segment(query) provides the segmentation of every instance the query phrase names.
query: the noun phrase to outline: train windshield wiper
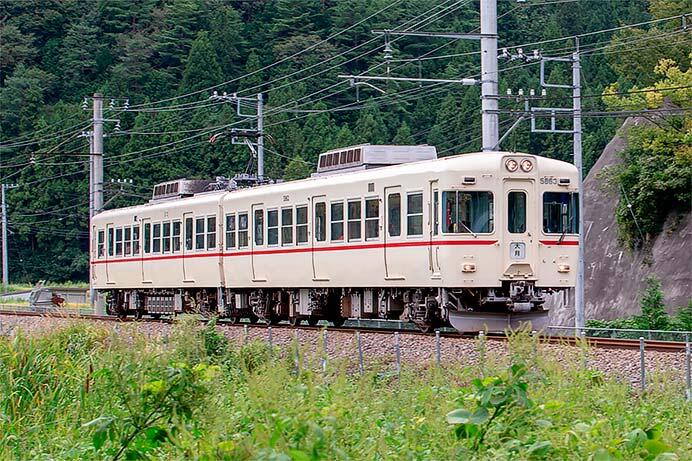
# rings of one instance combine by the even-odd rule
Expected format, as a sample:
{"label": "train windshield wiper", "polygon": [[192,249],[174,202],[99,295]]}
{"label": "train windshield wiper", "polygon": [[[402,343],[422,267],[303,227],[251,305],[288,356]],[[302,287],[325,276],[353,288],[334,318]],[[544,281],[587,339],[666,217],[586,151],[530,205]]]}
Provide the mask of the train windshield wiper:
{"label": "train windshield wiper", "polygon": [[460,221],[460,223],[468,232],[472,234],[474,238],[477,238],[477,234],[472,231],[463,221]]}
{"label": "train windshield wiper", "polygon": [[563,231],[559,239],[558,240],[557,244],[560,245],[562,242],[563,241],[568,229],[570,228],[573,221],[574,216],[571,216],[569,220],[565,225],[563,228]]}

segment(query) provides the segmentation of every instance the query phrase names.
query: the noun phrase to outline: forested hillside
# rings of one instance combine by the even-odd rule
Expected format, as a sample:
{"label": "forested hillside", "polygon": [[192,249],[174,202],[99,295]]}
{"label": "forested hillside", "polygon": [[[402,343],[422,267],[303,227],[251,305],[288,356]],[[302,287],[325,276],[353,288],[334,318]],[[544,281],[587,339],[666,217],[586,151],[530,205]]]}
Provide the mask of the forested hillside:
{"label": "forested hillside", "polygon": [[[356,89],[337,75],[358,73],[439,78],[478,77],[481,68],[477,42],[393,36],[393,59],[385,63],[382,37],[370,34],[373,29],[473,32],[479,28],[478,1],[463,0],[0,0],[0,182],[19,184],[7,193],[10,222],[10,271],[13,281],[42,279],[86,279],[88,271],[88,141],[80,133],[89,129],[91,102],[83,100],[97,91],[106,94],[105,176],[107,208],[144,202],[155,183],[180,177],[232,176],[246,168],[250,151],[244,146],[231,145],[228,128],[249,128],[250,119],[238,118],[235,107],[210,98],[213,90],[251,97],[262,91],[266,105],[267,169],[269,177],[295,179],[309,174],[320,151],[356,143],[430,143],[444,156],[480,148],[480,88],[450,84],[374,82],[379,90],[362,85]],[[660,58],[671,58],[684,70],[689,69],[689,32],[680,34],[681,20],[669,20],[582,37],[585,165],[587,172],[623,118],[600,98],[609,84],[620,93],[654,84],[661,78],[652,72]],[[686,0],[539,0],[522,3],[498,0],[500,44],[515,53],[520,45],[528,55],[537,47],[547,56],[565,56],[573,51],[573,36],[690,12]],[[510,135],[502,146],[571,161],[571,137],[564,135],[531,134],[526,122]],[[519,60],[500,62],[501,92],[538,89],[538,64]],[[571,106],[569,94],[554,90],[533,105]],[[569,83],[569,67],[552,66],[549,77],[552,82]],[[499,104],[504,111],[523,109],[523,102],[504,98]],[[501,114],[501,134],[511,125],[517,114]],[[110,180],[133,179],[133,186],[110,184]]]}

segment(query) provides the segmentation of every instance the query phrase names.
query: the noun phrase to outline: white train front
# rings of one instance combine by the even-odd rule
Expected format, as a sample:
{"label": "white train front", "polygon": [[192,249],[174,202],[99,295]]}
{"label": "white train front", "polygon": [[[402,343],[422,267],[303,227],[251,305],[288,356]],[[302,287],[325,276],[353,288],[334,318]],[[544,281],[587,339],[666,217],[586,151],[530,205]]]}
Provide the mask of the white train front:
{"label": "white train front", "polygon": [[120,315],[157,315],[185,312],[214,313],[235,321],[241,318],[314,323],[323,318],[340,325],[347,318],[409,319],[426,331],[451,321],[462,329],[493,328],[525,318],[544,318],[545,294],[574,287],[578,247],[577,170],[570,164],[533,155],[505,152],[475,153],[437,159],[433,146],[382,146],[360,145],[321,154],[317,174],[310,179],[240,188],[208,181],[175,181],[156,186],[153,200],[144,205],[104,211],[92,219],[91,261],[93,286],[105,297],[109,313]]}

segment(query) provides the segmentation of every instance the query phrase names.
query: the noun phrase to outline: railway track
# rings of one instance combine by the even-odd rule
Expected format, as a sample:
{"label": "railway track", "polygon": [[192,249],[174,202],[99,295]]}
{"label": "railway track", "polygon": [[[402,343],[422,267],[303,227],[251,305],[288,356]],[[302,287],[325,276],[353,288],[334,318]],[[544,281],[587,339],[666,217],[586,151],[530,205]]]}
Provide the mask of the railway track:
{"label": "railway track", "polygon": [[[344,326],[338,327],[323,325],[302,325],[295,327],[282,323],[271,325],[272,329],[301,330],[321,330],[327,327],[329,331],[392,334],[396,332],[407,335],[435,337],[438,332],[440,337],[473,339],[479,337],[479,332],[467,333],[460,333],[450,328],[444,328],[435,333],[426,333],[413,328],[404,328],[405,323],[390,322],[387,326],[382,326],[383,322],[376,321],[369,324],[356,321],[350,321]],[[0,310],[0,315],[22,316],[29,317],[50,317],[111,322],[127,322],[172,323],[175,319],[167,318],[156,319],[150,318],[135,319],[131,318],[123,319],[108,315],[98,315],[78,309],[69,310],[54,308],[42,308],[38,310],[32,310],[24,306],[4,305]],[[576,346],[585,341],[589,346],[604,349],[639,349],[641,344],[639,339],[591,337],[578,338],[573,336],[554,336],[541,334],[539,340],[543,343],[550,344]],[[684,352],[686,343],[678,341],[667,341],[644,339],[644,346],[646,350],[665,352]],[[228,328],[253,328],[267,329],[268,325],[261,323],[232,323],[219,320],[218,325]],[[507,335],[496,333],[484,334],[485,339],[489,341],[507,341]],[[397,323],[402,327],[396,328]]]}

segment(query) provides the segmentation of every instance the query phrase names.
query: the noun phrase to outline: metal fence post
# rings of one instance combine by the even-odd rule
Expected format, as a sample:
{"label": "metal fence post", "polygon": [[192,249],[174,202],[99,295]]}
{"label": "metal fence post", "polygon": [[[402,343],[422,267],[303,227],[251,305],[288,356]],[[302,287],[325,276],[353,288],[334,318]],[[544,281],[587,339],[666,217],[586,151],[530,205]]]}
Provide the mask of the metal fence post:
{"label": "metal fence post", "polygon": [[299,335],[299,329],[295,329],[294,331],[295,353],[295,360],[294,358],[295,363],[296,373],[300,373],[300,366]]}
{"label": "metal fence post", "polygon": [[247,344],[248,340],[248,326],[246,323],[244,326],[244,333],[243,340],[243,344]]}
{"label": "metal fence post", "polygon": [[692,401],[692,372],[691,367],[692,369],[691,358],[691,346],[689,340],[687,340],[685,348],[686,352],[686,382],[687,386],[686,393],[686,397],[687,401]]}
{"label": "metal fence post", "polygon": [[479,365],[481,369],[481,374],[484,375],[483,369],[484,371],[485,357],[485,335],[483,331],[479,331],[478,337],[479,341]]}
{"label": "metal fence post", "polygon": [[441,366],[441,351],[440,336],[440,332],[438,329],[435,333],[436,339],[436,360],[437,366]]}
{"label": "metal fence post", "polygon": [[644,337],[640,337],[640,371],[641,387],[642,391],[646,390],[646,384],[645,361],[645,342]]}
{"label": "metal fence post", "polygon": [[273,343],[272,328],[270,325],[268,328],[268,335],[269,353],[271,357],[273,354]]}
{"label": "metal fence post", "polygon": [[328,356],[328,335],[327,330],[325,327],[323,330],[323,347],[322,368],[323,372],[327,372],[326,371]]}
{"label": "metal fence post", "polygon": [[588,343],[586,339],[586,332],[582,330],[581,334],[582,346],[581,345],[582,353],[582,365],[584,369],[588,369]]}
{"label": "metal fence post", "polygon": [[364,373],[363,355],[362,350],[361,340],[361,336],[359,331],[355,331],[356,336],[357,346],[358,351],[359,363],[359,371],[362,376]]}
{"label": "metal fence post", "polygon": [[400,376],[401,368],[400,342],[399,332],[395,332],[394,335],[395,348],[396,360],[396,366],[397,376]]}

